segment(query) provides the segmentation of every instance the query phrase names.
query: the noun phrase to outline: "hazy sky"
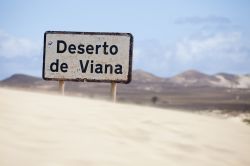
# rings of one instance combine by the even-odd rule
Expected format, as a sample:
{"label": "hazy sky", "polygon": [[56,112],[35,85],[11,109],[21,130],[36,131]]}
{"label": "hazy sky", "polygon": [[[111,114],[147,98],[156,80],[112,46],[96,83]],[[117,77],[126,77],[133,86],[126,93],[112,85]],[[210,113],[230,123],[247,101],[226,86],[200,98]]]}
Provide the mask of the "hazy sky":
{"label": "hazy sky", "polygon": [[131,32],[134,36],[134,49],[133,68],[145,70],[161,76],[170,76],[188,69],[194,69],[211,74],[220,72],[239,73],[239,74],[250,73],[250,0],[244,0],[136,0],[98,0],[72,0],[68,1],[36,0],[31,1],[23,0],[0,0],[0,79],[7,77],[14,73],[24,73],[39,76],[41,77],[42,69],[42,58],[43,36],[44,32],[48,30],[52,30],[92,32]]}

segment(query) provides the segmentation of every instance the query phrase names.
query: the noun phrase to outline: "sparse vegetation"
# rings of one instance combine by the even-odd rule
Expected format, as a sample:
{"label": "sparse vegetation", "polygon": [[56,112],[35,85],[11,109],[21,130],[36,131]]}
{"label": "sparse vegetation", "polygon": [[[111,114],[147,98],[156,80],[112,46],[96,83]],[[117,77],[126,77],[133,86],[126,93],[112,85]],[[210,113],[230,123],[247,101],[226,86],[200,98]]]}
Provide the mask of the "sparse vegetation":
{"label": "sparse vegetation", "polygon": [[153,96],[151,99],[152,103],[155,104],[156,104],[156,102],[160,99],[156,96]]}
{"label": "sparse vegetation", "polygon": [[[233,114],[250,113],[250,89],[242,88],[231,88],[226,86],[222,87],[210,86],[208,82],[216,81],[214,75],[199,74],[198,72],[190,72],[173,77],[167,79],[150,74],[143,71],[135,71],[132,82],[126,85],[120,84],[118,86],[118,102],[126,102],[140,104],[151,104],[158,107],[191,110],[223,110],[223,112]],[[54,92],[58,91],[58,82],[54,81],[45,81],[40,78],[24,75],[17,74],[0,82],[0,87],[6,87],[21,88],[26,90]],[[110,85],[106,83],[76,82],[69,82],[71,81],[65,83],[65,95],[71,95],[86,96],[103,99],[109,99],[110,89]],[[190,74],[195,81],[203,78],[203,81],[193,83],[186,87],[186,83],[190,83],[189,79]],[[184,81],[178,83],[178,78],[185,78]],[[250,84],[250,77],[249,82]]]}
{"label": "sparse vegetation", "polygon": [[246,124],[250,125],[250,119],[243,119],[243,122],[248,123]]}

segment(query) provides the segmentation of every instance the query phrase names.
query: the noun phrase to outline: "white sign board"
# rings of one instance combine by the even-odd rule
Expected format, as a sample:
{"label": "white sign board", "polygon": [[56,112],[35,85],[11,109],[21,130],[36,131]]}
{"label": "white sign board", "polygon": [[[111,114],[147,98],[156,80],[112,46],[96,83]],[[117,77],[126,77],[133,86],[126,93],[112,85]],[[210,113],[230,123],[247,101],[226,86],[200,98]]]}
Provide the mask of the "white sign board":
{"label": "white sign board", "polygon": [[133,36],[129,33],[112,33],[90,32],[72,32],[50,31],[44,33],[44,46],[43,69],[43,79],[48,80],[60,80],[83,81],[112,82],[116,82],[129,83],[131,80],[133,47]]}

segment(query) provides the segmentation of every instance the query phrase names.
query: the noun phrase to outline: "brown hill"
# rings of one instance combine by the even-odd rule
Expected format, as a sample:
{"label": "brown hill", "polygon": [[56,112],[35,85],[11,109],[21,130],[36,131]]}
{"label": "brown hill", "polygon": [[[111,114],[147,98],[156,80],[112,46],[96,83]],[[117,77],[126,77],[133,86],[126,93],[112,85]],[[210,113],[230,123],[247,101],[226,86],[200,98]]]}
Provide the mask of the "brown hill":
{"label": "brown hill", "polygon": [[[195,110],[204,109],[217,109],[250,111],[250,77],[245,75],[241,76],[226,74],[209,75],[193,70],[187,71],[170,78],[162,78],[141,70],[134,71],[132,76],[133,78],[131,84],[118,84],[118,101],[129,102],[144,104],[153,104],[161,107],[182,108]],[[58,92],[58,81],[45,81],[40,78],[20,74],[16,74],[0,82],[0,86],[5,87],[10,87],[51,92]],[[73,82],[65,82],[65,91],[66,95],[83,96],[98,98],[104,98],[108,99],[110,95],[110,83]]]}
{"label": "brown hill", "polygon": [[214,76],[208,75],[195,70],[188,70],[169,79],[169,81],[175,84],[176,85],[188,87],[190,86],[195,87],[210,86],[214,86],[210,83],[213,81],[220,81]]}
{"label": "brown hill", "polygon": [[15,74],[11,76],[10,77],[5,79],[2,82],[1,80],[1,84],[11,86],[15,86],[28,87],[33,86],[36,82],[41,81],[41,79],[37,77],[27,75],[23,74]]}
{"label": "brown hill", "polygon": [[154,75],[151,73],[141,70],[134,70],[133,73],[132,78],[133,76],[133,81],[146,82],[163,82],[165,79]]}

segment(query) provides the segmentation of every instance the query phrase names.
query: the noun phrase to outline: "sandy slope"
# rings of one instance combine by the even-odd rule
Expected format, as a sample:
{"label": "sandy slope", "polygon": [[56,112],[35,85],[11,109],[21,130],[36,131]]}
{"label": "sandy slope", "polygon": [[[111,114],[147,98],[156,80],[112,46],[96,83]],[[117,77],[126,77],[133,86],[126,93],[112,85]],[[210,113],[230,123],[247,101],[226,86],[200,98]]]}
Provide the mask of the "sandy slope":
{"label": "sandy slope", "polygon": [[182,112],[129,105],[117,104],[106,102],[77,98],[56,96],[1,89],[0,90],[0,166],[61,166],[65,165],[70,166],[78,165],[90,166],[94,165],[105,166],[148,166],[184,165],[187,166],[192,165],[202,166],[206,165],[213,166],[239,166],[250,166],[250,127],[242,123],[228,120]]}

